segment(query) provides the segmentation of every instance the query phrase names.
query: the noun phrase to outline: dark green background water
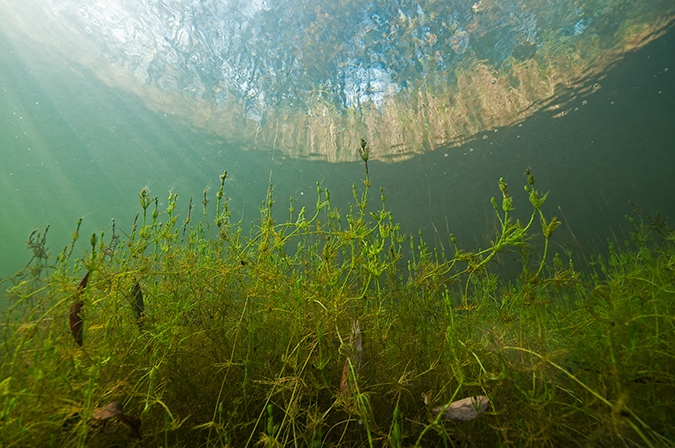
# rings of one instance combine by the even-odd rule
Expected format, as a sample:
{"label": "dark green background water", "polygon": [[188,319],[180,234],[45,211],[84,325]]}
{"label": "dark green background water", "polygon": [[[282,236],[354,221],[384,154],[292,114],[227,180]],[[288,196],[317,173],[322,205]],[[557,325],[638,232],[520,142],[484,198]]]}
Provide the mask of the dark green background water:
{"label": "dark green background water", "polygon": [[[169,189],[178,192],[183,214],[191,195],[199,206],[204,187],[217,188],[218,176],[225,169],[232,177],[226,187],[234,217],[248,222],[256,218],[271,172],[280,219],[290,196],[311,208],[315,201],[315,183],[319,181],[331,190],[333,203],[345,209],[351,198],[351,185],[362,179],[362,164],[336,164],[286,159],[278,154],[247,152],[217,143],[217,139],[184,126],[169,114],[150,112],[133,95],[107,87],[85,69],[68,65],[27,43],[19,50],[0,34],[0,188],[0,277],[5,277],[23,267],[30,257],[24,243],[31,229],[51,224],[48,241],[53,254],[69,242],[78,217],[84,217],[83,236],[105,228],[109,236],[111,218],[115,218],[121,230],[128,230],[139,207],[137,193],[146,186],[165,203]],[[636,53],[630,54],[600,81],[602,87],[593,94],[573,101],[566,116],[554,119],[546,112],[539,113],[513,128],[483,135],[459,148],[441,149],[399,164],[371,163],[370,170],[374,186],[383,186],[395,218],[411,234],[422,228],[431,242],[437,239],[447,246],[446,227],[469,249],[484,245],[496,226],[489,198],[498,195],[497,180],[503,175],[523,217],[529,208],[523,188],[525,168],[531,167],[542,189],[551,191],[546,210],[566,220],[581,246],[575,244],[567,227],[560,227],[556,240],[588,255],[606,246],[606,238],[623,238],[630,228],[622,217],[631,211],[629,199],[651,213],[660,212],[673,222],[675,201],[675,33],[671,32]],[[75,250],[79,255],[88,247],[84,237]],[[435,238],[432,221],[442,235]]]}

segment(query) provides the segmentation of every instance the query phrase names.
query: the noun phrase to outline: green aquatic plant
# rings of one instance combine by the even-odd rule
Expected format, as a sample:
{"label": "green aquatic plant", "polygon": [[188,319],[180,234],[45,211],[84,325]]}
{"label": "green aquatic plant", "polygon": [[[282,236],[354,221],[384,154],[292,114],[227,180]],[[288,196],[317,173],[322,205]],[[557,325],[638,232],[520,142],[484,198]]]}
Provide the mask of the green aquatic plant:
{"label": "green aquatic plant", "polygon": [[[166,210],[145,189],[139,194],[141,209],[125,237],[92,234],[87,251],[73,259],[81,221],[69,245],[36,276],[25,270],[3,282],[9,306],[2,316],[0,387],[0,446],[131,446],[140,442],[153,446],[464,446],[668,446],[675,438],[673,393],[675,364],[675,233],[662,221],[639,214],[631,241],[611,246],[608,257],[595,256],[590,274],[577,271],[567,253],[552,255],[550,242],[559,223],[541,210],[548,193],[537,192],[533,175],[527,170],[525,189],[532,210],[524,223],[511,217],[517,198],[502,178],[497,184],[502,201],[492,200],[497,231],[488,248],[466,251],[453,236],[451,252],[430,249],[422,239],[402,235],[381,191],[379,207],[371,208],[368,172],[361,188],[354,187],[354,203],[344,212],[331,203],[330,193],[318,185],[314,209],[295,209],[291,200],[284,220],[269,188],[256,225],[247,233],[231,219],[223,172],[213,212],[208,190],[203,194],[203,220],[193,220],[191,200],[184,219],[179,216],[178,194],[169,193]],[[491,270],[491,262],[507,251],[521,255],[521,276],[504,280]],[[45,251],[37,260],[49,259],[44,234],[31,240]],[[73,315],[73,303],[82,304]]]}

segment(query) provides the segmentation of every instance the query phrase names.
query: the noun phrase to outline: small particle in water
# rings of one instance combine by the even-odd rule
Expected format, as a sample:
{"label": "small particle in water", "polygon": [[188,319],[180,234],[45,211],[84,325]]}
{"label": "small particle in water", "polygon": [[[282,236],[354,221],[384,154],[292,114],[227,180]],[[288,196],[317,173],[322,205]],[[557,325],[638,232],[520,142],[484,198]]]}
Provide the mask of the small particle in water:
{"label": "small particle in water", "polygon": [[93,412],[93,417],[98,420],[105,420],[123,413],[123,408],[121,404],[117,402],[112,402],[107,405],[103,407],[95,408]]}
{"label": "small particle in water", "polygon": [[521,122],[518,126],[518,127],[522,127],[522,123]]}
{"label": "small particle in water", "polygon": [[470,148],[469,151],[469,152],[473,152],[474,150],[474,148]]}
{"label": "small particle in water", "polygon": [[436,415],[442,413],[444,419],[459,422],[465,422],[473,420],[483,413],[489,407],[489,400],[487,396],[480,395],[482,396],[469,397],[453,402],[448,405],[438,407],[432,410]]}
{"label": "small particle in water", "polygon": [[664,72],[668,72],[669,70],[670,69],[666,67],[665,69],[664,67]]}
{"label": "small particle in water", "polygon": [[447,153],[448,152],[444,153],[444,155],[442,156],[447,157],[450,155]]}
{"label": "small particle in water", "polygon": [[587,104],[587,100],[583,100],[581,104],[582,104],[582,106],[586,105]]}
{"label": "small particle in water", "polygon": [[483,135],[482,139],[484,140],[488,138],[487,134],[485,135]]}
{"label": "small particle in water", "polygon": [[580,109],[577,107],[576,106],[574,110],[577,111]]}
{"label": "small particle in water", "polygon": [[303,194],[304,196],[304,192],[300,192],[301,197]]}
{"label": "small particle in water", "polygon": [[498,131],[497,127],[495,130],[494,128],[494,133],[497,133]]}

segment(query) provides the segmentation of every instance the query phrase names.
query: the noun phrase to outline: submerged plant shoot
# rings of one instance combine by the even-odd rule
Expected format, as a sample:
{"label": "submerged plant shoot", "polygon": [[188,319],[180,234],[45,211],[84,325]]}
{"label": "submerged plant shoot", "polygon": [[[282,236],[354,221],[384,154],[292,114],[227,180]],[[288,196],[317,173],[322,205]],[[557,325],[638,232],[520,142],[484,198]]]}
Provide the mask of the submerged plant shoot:
{"label": "submerged plant shoot", "polygon": [[[353,188],[353,203],[346,212],[332,205],[329,192],[317,186],[315,208],[296,210],[291,202],[284,221],[270,191],[261,208],[260,220],[248,231],[230,217],[224,173],[215,199],[205,190],[201,212],[172,192],[164,210],[145,188],[140,194],[141,209],[131,229],[91,235],[87,251],[78,252],[79,227],[59,256],[49,253],[44,234],[32,233],[28,241],[33,257],[24,270],[1,282],[8,307],[2,314],[2,363],[0,381],[0,446],[26,446],[108,447],[117,446],[272,447],[371,446],[411,447],[508,446],[670,446],[675,440],[675,343],[675,233],[661,220],[639,213],[631,240],[610,246],[609,256],[595,256],[590,271],[581,273],[553,242],[559,221],[541,211],[548,194],[538,190],[529,169],[524,179],[525,191],[498,180],[500,197],[491,199],[498,230],[488,248],[465,248],[449,234],[452,247],[432,251],[421,238],[402,235],[384,200],[373,206],[367,169],[363,186]],[[507,279],[495,272],[496,260],[518,258],[520,274]],[[512,218],[514,208],[531,209],[525,221]],[[367,164],[369,146],[362,140],[361,156]]]}
{"label": "submerged plant shoot", "polygon": [[675,231],[671,226],[675,217],[675,126],[675,2],[614,0],[565,1],[517,0],[214,0],[84,1],[0,0],[0,425],[0,448],[227,447],[231,448],[408,447],[675,447]]}

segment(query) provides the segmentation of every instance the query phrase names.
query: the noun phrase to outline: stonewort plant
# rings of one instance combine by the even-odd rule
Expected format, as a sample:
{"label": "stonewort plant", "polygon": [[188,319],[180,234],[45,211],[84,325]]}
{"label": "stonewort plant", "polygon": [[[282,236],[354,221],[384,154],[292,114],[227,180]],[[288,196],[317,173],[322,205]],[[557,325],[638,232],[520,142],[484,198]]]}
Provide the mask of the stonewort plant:
{"label": "stonewort plant", "polygon": [[[0,446],[104,447],[113,446],[294,446],[311,447],[334,446],[669,446],[675,439],[673,391],[675,379],[675,233],[663,221],[639,212],[631,240],[611,245],[608,257],[595,256],[591,273],[581,274],[567,254],[551,254],[551,240],[560,221],[541,212],[548,195],[537,190],[531,170],[526,171],[525,194],[532,208],[526,221],[513,220],[514,203],[522,201],[501,178],[498,183],[501,199],[491,199],[498,231],[487,249],[464,250],[452,235],[450,251],[431,250],[422,239],[404,235],[386,207],[382,189],[378,207],[371,207],[368,169],[362,186],[353,188],[354,203],[344,212],[331,203],[329,191],[317,185],[315,209],[288,207],[288,218],[279,222],[271,185],[256,225],[248,232],[231,218],[223,174],[214,200],[205,189],[202,204],[203,219],[194,219],[192,199],[180,217],[178,195],[170,192],[166,209],[145,189],[139,195],[141,210],[125,237],[92,234],[87,251],[75,258],[81,220],[70,244],[56,257],[49,255],[44,233],[29,236],[32,258],[24,270],[2,281],[7,308],[2,315],[0,386]],[[505,252],[519,255],[522,268],[519,277],[505,280],[491,270],[491,262]],[[359,153],[366,165],[370,149],[364,140]]]}

